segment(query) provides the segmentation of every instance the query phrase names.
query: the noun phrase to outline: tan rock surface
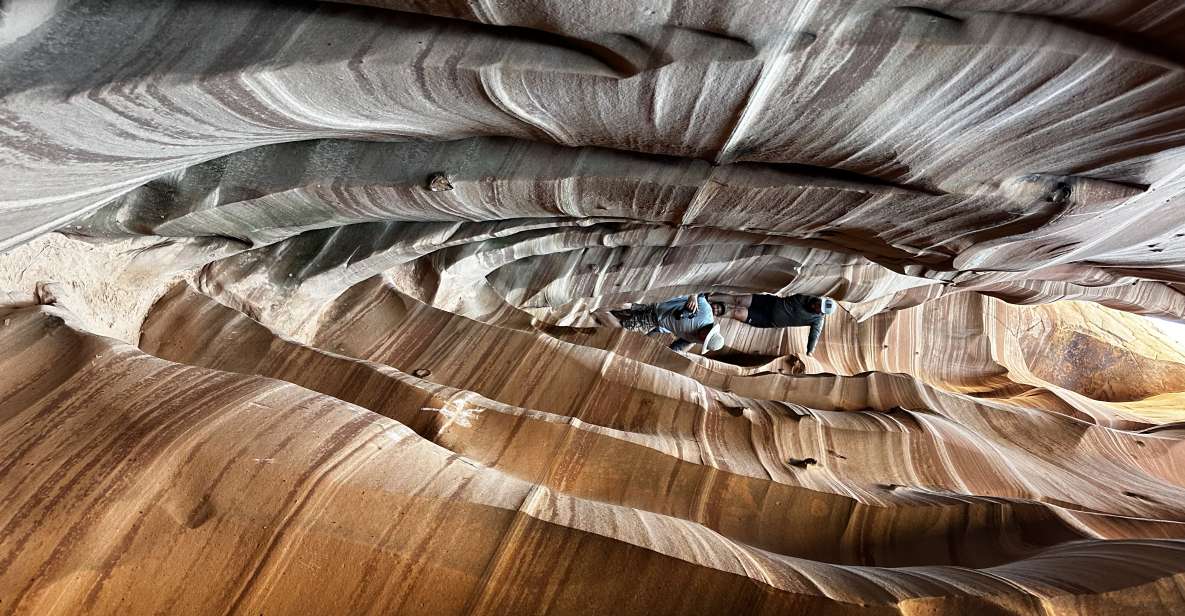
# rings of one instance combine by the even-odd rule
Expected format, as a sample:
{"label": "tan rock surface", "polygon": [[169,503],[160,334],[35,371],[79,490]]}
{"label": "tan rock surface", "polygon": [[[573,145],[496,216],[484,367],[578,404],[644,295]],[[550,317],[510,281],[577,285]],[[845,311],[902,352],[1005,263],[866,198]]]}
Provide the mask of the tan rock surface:
{"label": "tan rock surface", "polygon": [[[1138,314],[1185,320],[1185,14],[1177,0],[951,0],[908,7],[886,2],[633,2],[373,0],[346,2],[14,1],[0,8],[0,410],[0,614],[789,614],[1159,614],[1185,612],[1185,354]],[[674,354],[662,339],[594,326],[592,310],[704,291],[826,294],[841,301],[814,356],[804,356],[805,332],[723,323],[728,346],[709,358]]]}

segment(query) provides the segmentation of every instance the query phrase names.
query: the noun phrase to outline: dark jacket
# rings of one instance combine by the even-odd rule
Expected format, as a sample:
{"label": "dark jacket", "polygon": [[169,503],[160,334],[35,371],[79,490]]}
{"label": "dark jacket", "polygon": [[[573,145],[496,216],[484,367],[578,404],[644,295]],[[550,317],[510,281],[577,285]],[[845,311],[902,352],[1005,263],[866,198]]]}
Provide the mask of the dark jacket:
{"label": "dark jacket", "polygon": [[812,301],[821,299],[815,296],[802,294],[795,294],[788,297],[775,297],[776,302],[772,319],[777,326],[784,327],[807,326],[811,328],[808,336],[807,353],[811,354],[816,347],[824,326],[825,320],[825,315],[810,310],[808,306]]}

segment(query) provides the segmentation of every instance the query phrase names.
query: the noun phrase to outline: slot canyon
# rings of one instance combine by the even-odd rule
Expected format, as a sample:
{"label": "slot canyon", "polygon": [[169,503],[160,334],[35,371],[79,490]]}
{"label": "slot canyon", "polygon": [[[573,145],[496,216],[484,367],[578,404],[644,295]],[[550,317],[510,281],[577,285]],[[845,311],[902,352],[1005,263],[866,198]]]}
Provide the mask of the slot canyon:
{"label": "slot canyon", "polygon": [[[913,6],[878,0],[7,0],[0,2],[0,615],[616,614],[1043,615],[1185,613],[1185,344],[1171,334],[1185,319],[1185,3],[1180,0],[932,0]],[[606,325],[603,312],[698,293],[814,295],[838,302],[812,354],[804,327],[763,328],[718,317],[723,349],[675,352],[673,338]]]}

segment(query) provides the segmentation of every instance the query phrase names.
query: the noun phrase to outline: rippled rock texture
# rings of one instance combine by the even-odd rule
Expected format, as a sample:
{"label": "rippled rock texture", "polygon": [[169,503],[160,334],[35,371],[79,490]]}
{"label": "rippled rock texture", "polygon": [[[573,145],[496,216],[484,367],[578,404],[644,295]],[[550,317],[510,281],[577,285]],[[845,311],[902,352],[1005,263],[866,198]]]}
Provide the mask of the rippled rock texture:
{"label": "rippled rock texture", "polygon": [[[374,0],[356,3],[99,0],[10,0],[0,18],[0,360],[0,614],[456,614],[484,613],[1159,614],[1185,611],[1185,358],[1137,313],[1185,320],[1185,10],[1177,1],[949,1],[904,7],[887,2]],[[801,355],[806,334],[725,323],[726,348],[709,358],[674,354],[659,340],[595,326],[592,310],[704,291],[828,294],[842,302],[813,358]]]}

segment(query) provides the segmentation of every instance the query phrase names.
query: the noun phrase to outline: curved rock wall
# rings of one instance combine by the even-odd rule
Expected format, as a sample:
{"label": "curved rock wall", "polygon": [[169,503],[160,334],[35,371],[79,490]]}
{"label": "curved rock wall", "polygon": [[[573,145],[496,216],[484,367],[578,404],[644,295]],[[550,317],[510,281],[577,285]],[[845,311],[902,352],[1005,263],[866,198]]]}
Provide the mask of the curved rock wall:
{"label": "curved rock wall", "polygon": [[[493,613],[1160,614],[1185,610],[1185,355],[1136,313],[1185,321],[1185,13],[1175,1],[950,0],[906,7],[887,2],[629,2],[373,0],[347,3],[17,0],[0,10],[0,339],[0,614],[188,614]],[[814,356],[802,355],[806,333],[724,323],[727,347],[709,358],[673,354],[662,340],[595,326],[592,310],[704,291],[826,294],[841,301]]]}

